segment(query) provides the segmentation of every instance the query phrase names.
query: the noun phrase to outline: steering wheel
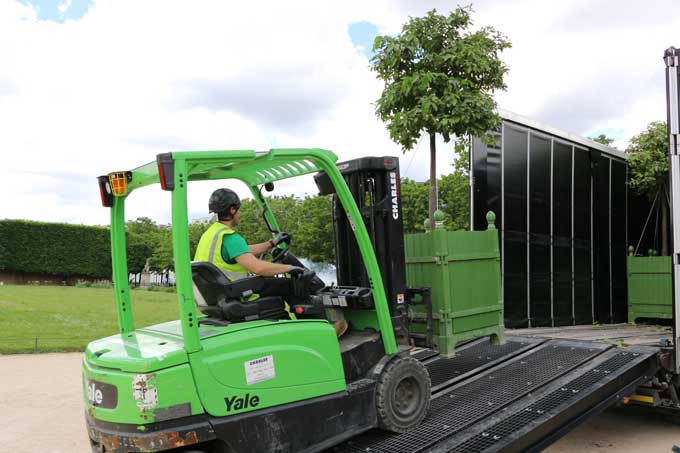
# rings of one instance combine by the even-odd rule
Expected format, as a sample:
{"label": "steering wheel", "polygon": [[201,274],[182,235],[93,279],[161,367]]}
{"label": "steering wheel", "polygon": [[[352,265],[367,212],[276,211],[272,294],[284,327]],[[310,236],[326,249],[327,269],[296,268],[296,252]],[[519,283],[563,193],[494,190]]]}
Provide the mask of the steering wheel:
{"label": "steering wheel", "polygon": [[282,249],[278,247],[275,247],[271,250],[272,262],[276,263],[280,263],[284,261],[290,254],[290,244],[286,249]]}

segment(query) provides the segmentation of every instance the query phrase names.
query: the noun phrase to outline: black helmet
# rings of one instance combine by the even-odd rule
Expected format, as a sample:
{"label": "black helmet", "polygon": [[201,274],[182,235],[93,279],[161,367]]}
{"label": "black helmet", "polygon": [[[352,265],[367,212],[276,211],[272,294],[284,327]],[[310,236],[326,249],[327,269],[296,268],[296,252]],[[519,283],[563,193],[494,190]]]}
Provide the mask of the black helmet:
{"label": "black helmet", "polygon": [[220,188],[213,192],[209,200],[209,212],[214,213],[223,213],[233,206],[239,209],[241,204],[239,197],[233,190],[226,188]]}

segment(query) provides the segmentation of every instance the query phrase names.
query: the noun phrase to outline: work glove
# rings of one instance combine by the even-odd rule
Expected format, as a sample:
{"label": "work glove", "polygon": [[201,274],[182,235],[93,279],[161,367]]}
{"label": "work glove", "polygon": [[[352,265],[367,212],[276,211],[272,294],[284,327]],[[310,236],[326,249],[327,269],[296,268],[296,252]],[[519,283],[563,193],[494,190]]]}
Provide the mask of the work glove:
{"label": "work glove", "polygon": [[289,233],[285,232],[281,232],[272,240],[274,247],[275,247],[282,243],[286,243],[287,246],[289,246],[292,240],[292,236]]}
{"label": "work glove", "polygon": [[304,272],[308,270],[307,269],[303,267],[295,266],[291,266],[288,272],[288,274],[292,277],[298,276],[304,274]]}
{"label": "work glove", "polygon": [[307,299],[310,294],[310,285],[312,281],[316,276],[316,273],[312,270],[304,268],[295,267],[296,274],[289,272],[293,278],[292,283],[293,294],[296,298],[300,298]]}

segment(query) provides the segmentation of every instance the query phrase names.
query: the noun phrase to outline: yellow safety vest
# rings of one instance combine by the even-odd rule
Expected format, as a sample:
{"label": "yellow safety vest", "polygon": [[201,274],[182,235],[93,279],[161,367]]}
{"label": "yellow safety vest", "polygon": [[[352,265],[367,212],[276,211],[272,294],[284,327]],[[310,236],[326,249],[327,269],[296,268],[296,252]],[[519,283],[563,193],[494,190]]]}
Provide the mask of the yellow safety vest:
{"label": "yellow safety vest", "polygon": [[224,235],[233,234],[236,232],[229,227],[217,222],[211,225],[203,234],[200,239],[194,257],[194,261],[198,261],[209,262],[221,269],[229,280],[233,281],[248,277],[248,271],[241,265],[237,263],[231,264],[227,263],[222,257],[221,250]]}
{"label": "yellow safety vest", "polygon": [[[248,277],[249,273],[243,266],[237,263],[231,264],[224,261],[221,254],[221,249],[223,236],[229,234],[235,234],[234,230],[218,222],[211,225],[201,237],[194,256],[194,261],[210,262],[217,266],[226,276],[231,281],[233,281]],[[289,315],[291,319],[296,319],[295,315],[290,310],[288,303],[285,303],[285,310]],[[260,298],[259,294],[253,294],[247,299],[250,301]]]}

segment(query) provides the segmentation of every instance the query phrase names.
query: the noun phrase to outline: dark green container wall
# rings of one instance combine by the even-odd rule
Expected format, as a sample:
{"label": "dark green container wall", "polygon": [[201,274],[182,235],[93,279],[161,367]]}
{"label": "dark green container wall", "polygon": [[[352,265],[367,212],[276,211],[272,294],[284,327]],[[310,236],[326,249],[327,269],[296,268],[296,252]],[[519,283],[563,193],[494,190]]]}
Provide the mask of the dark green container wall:
{"label": "dark green container wall", "polygon": [[[627,165],[619,161],[611,160],[611,242],[611,271],[612,303],[613,317],[612,322],[616,323],[627,322],[627,303],[621,303],[627,300],[627,276],[626,272],[627,242],[627,236],[626,178]],[[617,187],[625,190],[612,190]]]}
{"label": "dark green container wall", "polygon": [[473,146],[476,150],[472,157],[474,158],[473,167],[473,181],[477,179],[484,181],[480,184],[473,184],[472,199],[477,199],[481,203],[488,207],[488,211],[473,211],[473,223],[476,225],[483,225],[485,229],[487,224],[486,217],[486,212],[491,211],[496,214],[496,225],[501,225],[502,220],[501,193],[501,133],[494,132],[492,135],[493,139],[490,144],[485,144],[478,138],[473,138]]}
{"label": "dark green container wall", "polygon": [[527,224],[527,159],[528,137],[526,131],[505,125],[503,133],[503,150],[513,150],[503,154],[503,176],[504,204],[502,218],[502,229],[504,289],[505,322],[508,327],[527,327],[528,311],[527,301],[528,293]]}
{"label": "dark green container wall", "polygon": [[571,228],[572,222],[572,166],[573,146],[567,143],[555,141],[553,145],[553,237],[552,251],[553,277],[553,312],[555,325],[571,325],[573,321],[572,300],[572,238]]}
{"label": "dark green container wall", "polygon": [[592,260],[591,241],[591,228],[592,224],[591,211],[591,183],[590,158],[588,150],[578,147],[574,147],[573,158],[573,263],[574,274],[573,295],[573,311],[575,324],[591,324],[593,320],[592,287],[592,277],[591,264]]}
{"label": "dark green container wall", "polygon": [[530,133],[529,170],[529,277],[530,315],[532,322],[532,326],[552,326],[550,263],[550,207],[550,179],[551,141],[549,136],[544,136]]}
{"label": "dark green container wall", "polygon": [[628,208],[626,182],[627,164],[617,156],[558,135],[549,129],[543,130],[505,119],[502,128],[500,178],[489,173],[489,147],[473,139],[471,160],[473,179],[472,220],[475,231],[485,229],[484,214],[491,209],[489,200],[501,199],[501,209],[497,224],[501,239],[502,275],[505,324],[509,327],[561,326],[579,324],[625,322],[627,309],[626,263]]}

